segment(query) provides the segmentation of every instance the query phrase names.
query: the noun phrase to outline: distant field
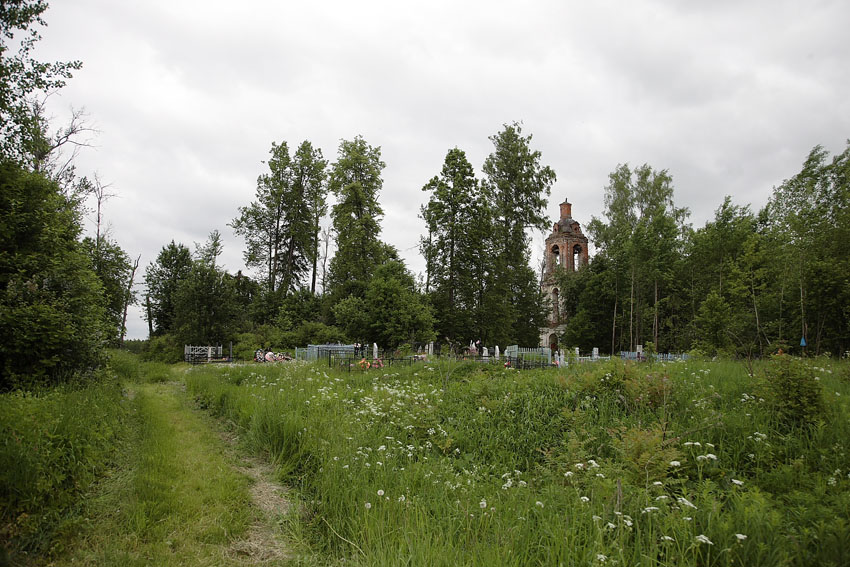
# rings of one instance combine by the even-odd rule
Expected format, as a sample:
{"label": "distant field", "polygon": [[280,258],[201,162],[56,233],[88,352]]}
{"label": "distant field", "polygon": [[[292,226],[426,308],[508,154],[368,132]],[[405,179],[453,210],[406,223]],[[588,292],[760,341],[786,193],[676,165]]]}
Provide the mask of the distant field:
{"label": "distant field", "polygon": [[435,362],[407,367],[348,372],[317,364],[254,365],[193,368],[186,376],[187,388],[200,405],[237,423],[250,446],[279,465],[281,478],[299,492],[305,504],[299,515],[304,538],[330,561],[344,559],[367,565],[533,565],[847,565],[850,559],[850,460],[847,455],[850,438],[850,374],[847,363],[821,359],[803,362],[786,360],[761,363],[752,379],[741,363],[692,361],[662,365],[598,363],[558,370],[518,371],[472,363]]}

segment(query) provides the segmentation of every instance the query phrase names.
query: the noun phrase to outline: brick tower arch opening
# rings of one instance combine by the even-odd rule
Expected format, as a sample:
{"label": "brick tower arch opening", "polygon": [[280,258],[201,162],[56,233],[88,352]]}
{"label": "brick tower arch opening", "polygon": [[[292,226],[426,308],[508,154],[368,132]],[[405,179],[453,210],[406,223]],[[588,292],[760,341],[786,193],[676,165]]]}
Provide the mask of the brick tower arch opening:
{"label": "brick tower arch opening", "polygon": [[581,267],[583,259],[582,258],[582,247],[578,244],[574,245],[572,252],[573,254],[573,264],[574,270],[578,270]]}

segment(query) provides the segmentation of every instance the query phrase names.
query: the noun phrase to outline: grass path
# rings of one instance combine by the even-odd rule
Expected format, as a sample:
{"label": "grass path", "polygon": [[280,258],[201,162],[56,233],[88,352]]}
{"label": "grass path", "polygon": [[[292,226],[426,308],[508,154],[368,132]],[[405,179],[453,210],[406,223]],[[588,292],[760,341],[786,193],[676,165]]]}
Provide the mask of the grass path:
{"label": "grass path", "polygon": [[282,488],[270,482],[271,468],[255,460],[240,457],[236,448],[220,430],[220,424],[192,407],[180,384],[133,384],[131,392],[135,406],[133,432],[122,452],[122,462],[102,484],[87,505],[86,518],[74,538],[65,545],[70,551],[53,565],[187,565],[287,565],[294,559],[285,542],[281,527],[288,506]]}

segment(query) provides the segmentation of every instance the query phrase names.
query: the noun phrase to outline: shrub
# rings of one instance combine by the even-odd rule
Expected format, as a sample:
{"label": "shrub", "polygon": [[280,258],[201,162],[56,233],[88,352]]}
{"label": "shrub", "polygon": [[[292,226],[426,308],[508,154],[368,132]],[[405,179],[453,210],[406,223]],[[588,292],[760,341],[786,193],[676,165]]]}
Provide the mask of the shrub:
{"label": "shrub", "polygon": [[815,378],[814,374],[801,359],[795,358],[788,355],[778,355],[773,358],[765,370],[765,377],[773,409],[783,424],[790,426],[810,425],[824,419],[824,408],[821,385]]}
{"label": "shrub", "polygon": [[166,363],[175,363],[183,360],[183,345],[179,344],[177,339],[172,335],[166,335],[152,337],[149,341],[148,348],[144,355],[144,360],[161,362]]}

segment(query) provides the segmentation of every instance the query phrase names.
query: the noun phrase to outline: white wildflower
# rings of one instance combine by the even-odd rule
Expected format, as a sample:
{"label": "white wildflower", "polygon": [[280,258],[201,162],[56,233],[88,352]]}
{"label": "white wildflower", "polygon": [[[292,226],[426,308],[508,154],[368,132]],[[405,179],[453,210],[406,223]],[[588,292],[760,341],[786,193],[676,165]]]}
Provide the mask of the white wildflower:
{"label": "white wildflower", "polygon": [[589,502],[591,500],[587,497],[585,496],[581,496],[583,497],[580,497],[580,500],[585,503]]}
{"label": "white wildflower", "polygon": [[678,497],[677,500],[679,503],[685,506],[695,509],[697,509],[697,507],[692,503],[690,501],[683,497]]}
{"label": "white wildflower", "polygon": [[479,505],[481,509],[485,509],[487,508],[487,504],[486,499],[482,499],[479,504]]}
{"label": "white wildflower", "polygon": [[731,479],[731,482],[736,485],[739,486],[743,486],[744,482],[740,480],[736,479]]}
{"label": "white wildflower", "polygon": [[680,461],[676,460],[670,461],[670,466],[675,467],[677,467],[681,465]]}
{"label": "white wildflower", "polygon": [[365,505],[364,505],[367,510],[371,509],[372,506],[370,502],[366,502]]}
{"label": "white wildflower", "polygon": [[695,537],[696,541],[700,543],[704,543],[709,545],[713,545],[713,544],[708,537],[702,534],[699,535]]}
{"label": "white wildflower", "polygon": [[379,489],[377,492],[378,497],[379,496],[383,496],[384,495],[384,491],[383,489]]}
{"label": "white wildflower", "polygon": [[747,535],[738,533],[735,534],[736,538],[740,541],[743,541],[747,539]]}

